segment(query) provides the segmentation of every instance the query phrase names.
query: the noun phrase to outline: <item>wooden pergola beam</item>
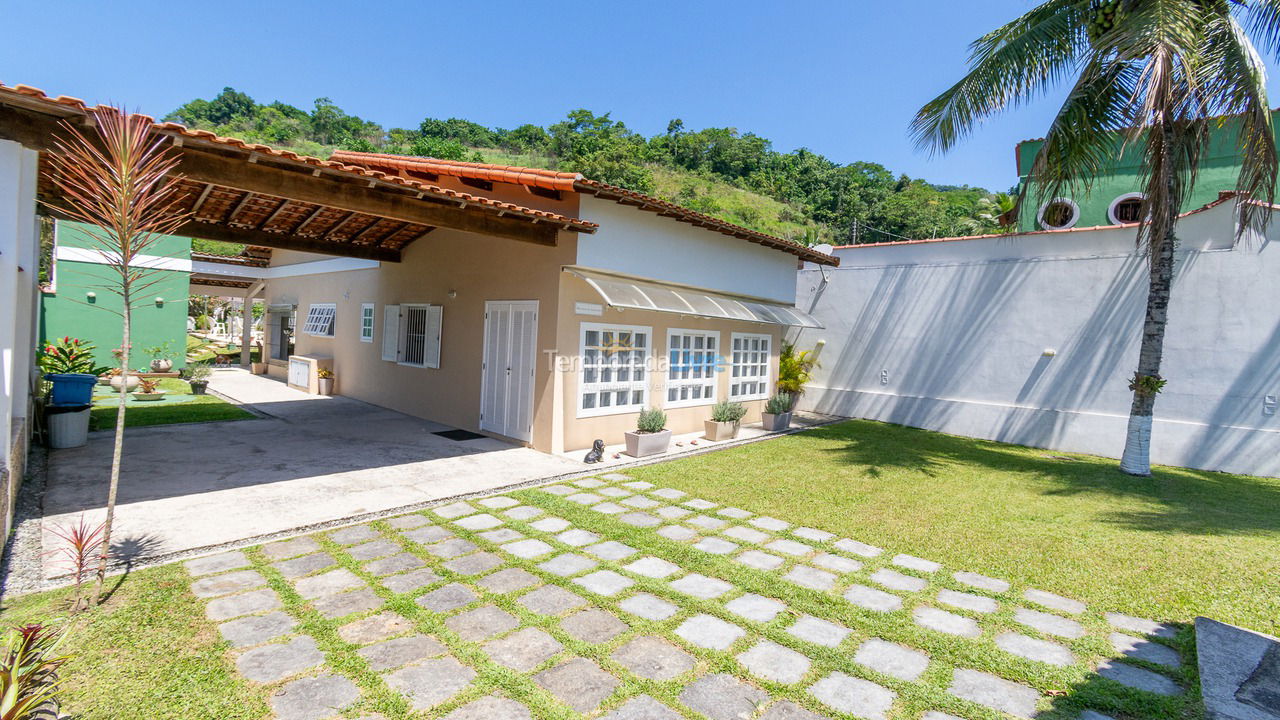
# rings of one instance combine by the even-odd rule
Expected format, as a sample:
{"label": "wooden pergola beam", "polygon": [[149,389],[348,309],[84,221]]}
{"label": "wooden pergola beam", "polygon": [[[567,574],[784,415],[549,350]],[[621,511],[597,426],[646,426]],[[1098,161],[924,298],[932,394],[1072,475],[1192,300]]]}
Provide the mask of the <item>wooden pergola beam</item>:
{"label": "wooden pergola beam", "polygon": [[401,253],[397,250],[370,245],[354,245],[344,242],[332,242],[303,238],[295,235],[271,233],[250,228],[234,227],[193,221],[183,224],[174,234],[251,245],[256,245],[280,249],[319,253],[329,255],[352,257],[391,262],[401,262]]}

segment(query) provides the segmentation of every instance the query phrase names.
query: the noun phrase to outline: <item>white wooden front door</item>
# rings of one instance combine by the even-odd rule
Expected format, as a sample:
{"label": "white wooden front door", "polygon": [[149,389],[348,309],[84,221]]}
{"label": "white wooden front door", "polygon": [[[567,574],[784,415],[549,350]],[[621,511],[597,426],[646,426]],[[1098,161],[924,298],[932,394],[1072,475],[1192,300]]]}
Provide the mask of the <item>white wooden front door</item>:
{"label": "white wooden front door", "polygon": [[486,301],[480,428],[526,442],[532,439],[533,388],[537,350],[536,345],[537,331],[538,301]]}

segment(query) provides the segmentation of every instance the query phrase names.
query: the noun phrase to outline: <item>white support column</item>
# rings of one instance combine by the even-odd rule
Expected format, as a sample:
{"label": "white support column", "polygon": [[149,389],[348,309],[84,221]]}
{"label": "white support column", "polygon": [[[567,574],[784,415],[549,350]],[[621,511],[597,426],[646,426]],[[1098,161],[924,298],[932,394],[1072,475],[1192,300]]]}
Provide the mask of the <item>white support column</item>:
{"label": "white support column", "polygon": [[248,369],[251,365],[251,350],[253,315],[252,310],[255,296],[261,291],[264,283],[260,281],[256,281],[245,294],[242,312],[241,351],[241,367]]}

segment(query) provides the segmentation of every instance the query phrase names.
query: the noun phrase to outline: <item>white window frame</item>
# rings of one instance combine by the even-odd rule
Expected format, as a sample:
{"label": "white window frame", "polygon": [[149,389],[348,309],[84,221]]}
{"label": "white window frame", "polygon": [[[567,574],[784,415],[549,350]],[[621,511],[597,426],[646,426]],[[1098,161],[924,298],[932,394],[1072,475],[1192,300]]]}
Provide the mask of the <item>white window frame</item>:
{"label": "white window frame", "polygon": [[[401,303],[399,307],[397,358],[397,364],[409,367],[439,369],[440,365],[440,352],[442,337],[442,306],[438,305],[415,303]],[[405,359],[408,354],[409,327],[408,316],[411,311],[421,311],[424,315],[422,363],[410,362]]]}
{"label": "white window frame", "polygon": [[[1079,222],[1080,216],[1080,209],[1077,203],[1069,198],[1063,197],[1058,197],[1048,201],[1039,208],[1037,215],[1037,223],[1043,230],[1063,230],[1072,228]],[[1059,203],[1066,204],[1071,210],[1071,215],[1066,223],[1060,226],[1056,226],[1046,223],[1044,216],[1051,206]]]}
{"label": "white window frame", "polygon": [[373,303],[362,303],[361,306],[359,336],[360,341],[364,343],[374,343],[376,315],[376,305]]}
{"label": "white window frame", "polygon": [[[745,401],[765,399],[769,396],[771,359],[773,338],[767,334],[734,332],[732,336],[728,353],[729,363],[729,399],[733,401]],[[759,381],[761,390],[755,393],[735,393],[735,387],[742,379]],[[763,341],[763,350],[738,350],[738,341],[749,341],[757,339]],[[763,352],[763,361],[747,362],[743,355],[747,352]],[[741,371],[751,368],[757,368],[763,365],[762,373],[745,374]]]}
{"label": "white window frame", "polygon": [[[695,407],[716,404],[718,377],[717,369],[723,348],[720,342],[720,332],[672,328],[667,330],[667,366],[664,374],[665,384],[663,395],[665,408]],[[678,362],[673,356],[677,351],[686,352],[683,347],[677,348],[677,342],[683,345],[683,338],[702,338],[703,348],[689,348],[688,353],[707,353],[702,363],[685,367],[683,359]],[[671,391],[686,388],[702,388],[702,397],[671,400]],[[695,377],[700,369],[702,377]],[[678,379],[675,375],[688,375]],[[712,342],[708,348],[707,340]]]}
{"label": "white window frame", "polygon": [[[334,338],[336,328],[336,303],[311,303],[308,307],[308,313],[302,329],[302,333],[315,337]],[[328,320],[328,332],[318,332],[316,322]]]}
{"label": "white window frame", "polygon": [[[581,365],[578,375],[578,387],[575,398],[577,408],[576,417],[581,418],[633,413],[638,413],[649,405],[650,359],[654,350],[653,331],[651,326],[637,326],[607,323],[594,323],[582,322],[580,326],[579,346],[581,351]],[[627,381],[587,382],[587,373],[592,369],[601,370],[605,365],[597,363],[588,364],[587,334],[592,331],[601,332],[645,333],[646,339],[644,351],[637,361],[633,356],[627,368],[632,371],[638,368],[644,371],[641,380],[635,380],[633,374]],[[629,400],[637,390],[641,392],[640,402],[621,405],[600,406],[599,400],[601,393],[615,393],[627,390]],[[584,397],[589,394],[597,395],[595,407],[583,409]],[[610,363],[606,368],[615,372],[620,366]]]}
{"label": "white window frame", "polygon": [[1116,197],[1108,207],[1108,218],[1113,225],[1136,225],[1141,221],[1122,221],[1116,217],[1116,213],[1118,206],[1125,201],[1137,199],[1145,203],[1146,199],[1146,194],[1141,192],[1129,192]]}

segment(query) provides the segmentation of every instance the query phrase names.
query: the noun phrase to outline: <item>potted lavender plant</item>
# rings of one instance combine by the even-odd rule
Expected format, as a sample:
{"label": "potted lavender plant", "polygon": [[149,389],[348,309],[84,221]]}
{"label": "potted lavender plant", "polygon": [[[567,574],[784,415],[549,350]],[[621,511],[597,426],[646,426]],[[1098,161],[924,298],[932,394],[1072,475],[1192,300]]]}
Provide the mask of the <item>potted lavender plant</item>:
{"label": "potted lavender plant", "polygon": [[713,406],[711,419],[704,421],[705,437],[712,441],[720,441],[733,439],[737,437],[742,419],[746,413],[746,409],[742,404],[728,401],[722,401]]}
{"label": "potted lavender plant", "polygon": [[767,399],[762,417],[762,424],[765,431],[775,432],[786,431],[789,427],[792,416],[791,408],[793,400],[791,394],[784,392],[780,392]]}
{"label": "potted lavender plant", "polygon": [[642,410],[637,421],[637,430],[624,433],[627,454],[637,458],[664,453],[668,449],[672,433],[665,427],[667,418],[664,412],[656,408]]}

